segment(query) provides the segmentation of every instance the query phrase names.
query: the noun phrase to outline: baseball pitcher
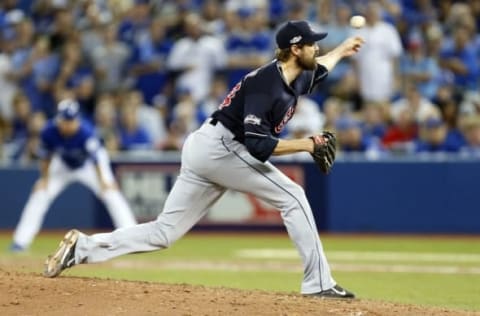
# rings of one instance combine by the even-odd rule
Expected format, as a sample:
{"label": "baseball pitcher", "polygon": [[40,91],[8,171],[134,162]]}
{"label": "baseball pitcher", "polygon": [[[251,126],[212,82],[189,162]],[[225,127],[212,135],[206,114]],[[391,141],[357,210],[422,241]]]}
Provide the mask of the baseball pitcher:
{"label": "baseball pitcher", "polygon": [[335,158],[335,136],[327,132],[307,138],[287,140],[279,138],[279,134],[294,114],[298,97],[310,93],[317,83],[326,78],[329,71],[343,58],[355,54],[364,43],[360,37],[349,38],[325,55],[319,57],[317,42],[328,34],[314,32],[306,21],[289,21],[281,26],[276,35],[276,42],[278,47],[276,59],[244,77],[230,92],[214,114],[197,130],[186,139],[182,152],[180,174],[166,201],[163,211],[155,221],[117,230],[111,233],[97,234],[89,236],[76,230],[69,231],[54,254],[47,258],[44,273],[47,277],[54,277],[75,264],[101,262],[127,253],[151,251],[167,248],[182,236],[207,213],[209,209],[222,195],[227,188],[252,194],[279,209],[289,235],[298,250],[304,266],[304,276],[301,288],[303,294],[321,297],[354,298],[354,294],[339,286],[332,277],[319,237],[312,211],[303,189],[268,161],[271,155],[282,155],[300,152],[310,152],[322,171],[329,172]]}

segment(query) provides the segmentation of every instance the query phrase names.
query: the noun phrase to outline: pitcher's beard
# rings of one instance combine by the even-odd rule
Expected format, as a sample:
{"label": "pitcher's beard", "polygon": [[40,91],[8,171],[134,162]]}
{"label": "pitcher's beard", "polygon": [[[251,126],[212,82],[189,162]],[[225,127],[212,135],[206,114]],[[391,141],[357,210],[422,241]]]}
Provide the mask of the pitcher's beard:
{"label": "pitcher's beard", "polygon": [[315,70],[317,67],[317,63],[315,58],[316,56],[313,57],[308,59],[307,58],[299,57],[296,58],[296,62],[299,67],[304,70]]}

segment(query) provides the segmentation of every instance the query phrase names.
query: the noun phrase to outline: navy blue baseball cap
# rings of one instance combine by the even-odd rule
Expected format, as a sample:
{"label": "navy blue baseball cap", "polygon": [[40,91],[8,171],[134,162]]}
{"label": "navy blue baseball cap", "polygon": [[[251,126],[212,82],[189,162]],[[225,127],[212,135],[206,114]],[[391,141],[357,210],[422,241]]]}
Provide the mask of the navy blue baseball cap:
{"label": "navy blue baseball cap", "polygon": [[287,48],[292,45],[297,44],[309,44],[314,43],[326,37],[327,33],[318,32],[314,32],[311,27],[307,21],[299,20],[295,20],[293,21],[289,21],[285,23],[281,26],[277,32],[276,36],[276,40],[277,46],[281,49]]}
{"label": "navy blue baseball cap", "polygon": [[80,115],[80,107],[77,101],[76,101],[72,99],[65,99],[61,101],[60,101],[58,105],[57,117],[63,120],[73,120],[77,119]]}

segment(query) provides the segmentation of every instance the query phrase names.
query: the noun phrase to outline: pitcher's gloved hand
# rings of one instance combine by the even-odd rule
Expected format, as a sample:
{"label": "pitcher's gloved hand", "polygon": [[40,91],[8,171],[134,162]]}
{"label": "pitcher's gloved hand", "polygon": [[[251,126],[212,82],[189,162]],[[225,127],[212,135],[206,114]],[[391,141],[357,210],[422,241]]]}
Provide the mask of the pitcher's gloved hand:
{"label": "pitcher's gloved hand", "polygon": [[335,159],[336,147],[336,138],[334,134],[328,131],[324,131],[319,135],[315,135],[310,137],[314,143],[314,150],[311,154],[313,159],[317,165],[324,174],[328,174],[332,167]]}

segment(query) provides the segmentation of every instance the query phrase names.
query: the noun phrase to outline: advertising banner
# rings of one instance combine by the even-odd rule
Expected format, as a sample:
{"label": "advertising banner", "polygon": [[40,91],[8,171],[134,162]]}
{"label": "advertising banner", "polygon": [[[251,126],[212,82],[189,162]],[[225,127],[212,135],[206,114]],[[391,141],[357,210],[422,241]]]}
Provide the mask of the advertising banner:
{"label": "advertising banner", "polygon": [[[145,164],[127,163],[117,165],[115,169],[116,176],[123,192],[129,203],[138,221],[143,222],[155,219],[162,210],[168,194],[174,183],[179,171],[179,165],[162,163]],[[278,226],[283,225],[280,212],[273,207],[249,194],[232,191],[227,191],[199,224],[216,225],[247,225]],[[298,165],[283,165],[279,167],[287,176],[303,187],[305,183],[304,178],[304,167]]]}

